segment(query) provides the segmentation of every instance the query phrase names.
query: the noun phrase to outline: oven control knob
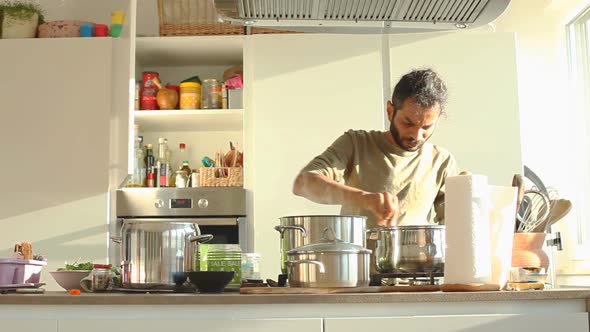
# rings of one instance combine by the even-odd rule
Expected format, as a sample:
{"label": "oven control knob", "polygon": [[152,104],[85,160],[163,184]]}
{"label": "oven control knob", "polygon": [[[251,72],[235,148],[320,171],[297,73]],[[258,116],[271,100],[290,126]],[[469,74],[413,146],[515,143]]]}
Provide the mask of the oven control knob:
{"label": "oven control knob", "polygon": [[160,208],[164,207],[164,201],[160,199],[157,199],[154,204],[154,205],[156,208]]}
{"label": "oven control knob", "polygon": [[207,208],[209,203],[207,199],[201,198],[203,199],[199,199],[197,205],[198,203],[199,208]]}

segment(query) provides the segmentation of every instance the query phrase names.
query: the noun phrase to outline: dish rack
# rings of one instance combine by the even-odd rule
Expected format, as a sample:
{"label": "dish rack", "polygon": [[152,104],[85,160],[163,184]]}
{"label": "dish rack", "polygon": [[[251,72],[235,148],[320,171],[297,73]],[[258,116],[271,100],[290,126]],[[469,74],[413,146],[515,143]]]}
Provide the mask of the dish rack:
{"label": "dish rack", "polygon": [[[246,28],[242,26],[236,25],[226,22],[221,22],[216,12],[214,5],[213,0],[158,0],[159,31],[161,36],[184,36],[207,35],[240,35],[247,34]],[[251,33],[256,34],[281,33],[293,33],[290,31],[262,28],[251,28]]]}
{"label": "dish rack", "polygon": [[243,187],[243,167],[201,167],[199,171],[199,185],[203,187]]}

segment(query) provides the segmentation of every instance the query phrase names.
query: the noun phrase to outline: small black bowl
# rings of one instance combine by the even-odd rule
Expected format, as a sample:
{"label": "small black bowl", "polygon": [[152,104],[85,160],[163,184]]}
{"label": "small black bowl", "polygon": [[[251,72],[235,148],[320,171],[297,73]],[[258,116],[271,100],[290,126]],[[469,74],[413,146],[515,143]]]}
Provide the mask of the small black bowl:
{"label": "small black bowl", "polygon": [[182,286],[185,282],[187,280],[188,272],[174,272],[172,276],[173,280],[173,281],[176,285],[177,286]]}
{"label": "small black bowl", "polygon": [[234,271],[200,271],[196,272],[188,272],[188,277],[192,284],[194,284],[200,293],[222,293],[224,289],[230,282],[233,278],[235,273]]}

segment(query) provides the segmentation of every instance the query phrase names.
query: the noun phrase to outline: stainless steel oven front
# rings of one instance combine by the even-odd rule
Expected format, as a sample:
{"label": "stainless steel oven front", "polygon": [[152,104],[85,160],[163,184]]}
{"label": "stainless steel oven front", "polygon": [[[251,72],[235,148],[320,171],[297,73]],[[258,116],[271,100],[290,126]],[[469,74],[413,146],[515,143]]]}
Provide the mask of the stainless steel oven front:
{"label": "stainless steel oven front", "polygon": [[[125,188],[117,191],[116,204],[117,222],[111,229],[111,238],[119,239],[122,245],[113,245],[109,252],[110,262],[126,262],[136,269],[140,266],[142,270],[135,273],[133,284],[170,284],[174,273],[183,271],[184,249],[190,232],[213,235],[209,243],[238,244],[244,253],[249,251],[249,240],[245,201],[245,189],[226,187],[223,188],[203,187],[200,188]],[[122,234],[129,229],[133,229],[133,234]],[[143,277],[150,275],[155,277]]]}

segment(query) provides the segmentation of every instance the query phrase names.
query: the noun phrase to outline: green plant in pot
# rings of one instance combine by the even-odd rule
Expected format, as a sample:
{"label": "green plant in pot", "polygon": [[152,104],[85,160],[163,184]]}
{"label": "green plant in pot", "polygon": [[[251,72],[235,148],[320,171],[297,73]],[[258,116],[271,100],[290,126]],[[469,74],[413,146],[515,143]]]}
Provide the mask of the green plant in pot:
{"label": "green plant in pot", "polygon": [[2,38],[35,38],[37,31],[38,24],[44,23],[44,9],[39,5],[29,1],[5,1],[0,4],[0,34]]}

